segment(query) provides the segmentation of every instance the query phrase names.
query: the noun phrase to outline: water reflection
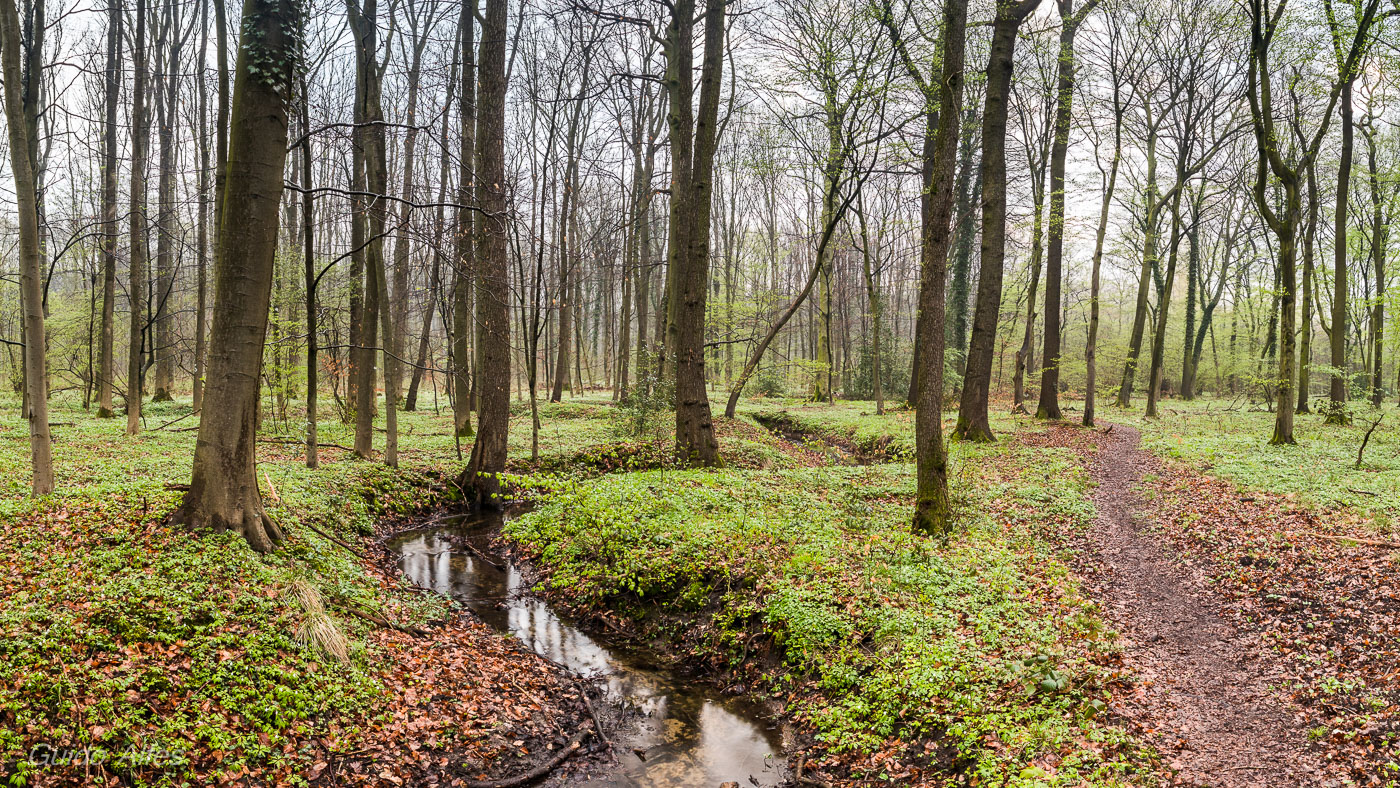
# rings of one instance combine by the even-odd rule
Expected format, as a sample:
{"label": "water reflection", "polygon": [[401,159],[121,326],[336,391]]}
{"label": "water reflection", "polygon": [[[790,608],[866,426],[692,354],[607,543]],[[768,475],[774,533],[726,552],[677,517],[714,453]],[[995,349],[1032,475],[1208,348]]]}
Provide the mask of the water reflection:
{"label": "water reflection", "polygon": [[533,597],[521,595],[526,583],[515,565],[498,566],[484,558],[485,522],[475,521],[408,532],[389,544],[401,554],[405,574],[420,586],[459,599],[495,629],[513,634],[539,653],[587,677],[602,680],[609,703],[637,708],[645,716],[615,737],[619,769],[582,784],[596,786],[663,786],[712,788],[728,780],[744,785],[775,786],[786,777],[779,737],[751,710],[704,688],[679,684],[665,673],[633,664],[559,618],[548,605]]}

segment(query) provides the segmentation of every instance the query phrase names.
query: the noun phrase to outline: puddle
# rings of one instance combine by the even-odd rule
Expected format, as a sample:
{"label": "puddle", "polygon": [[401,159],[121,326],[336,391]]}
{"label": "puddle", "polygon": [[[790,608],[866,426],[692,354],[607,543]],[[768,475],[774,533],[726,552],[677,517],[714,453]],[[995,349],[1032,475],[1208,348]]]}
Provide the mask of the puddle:
{"label": "puddle", "polygon": [[526,593],[527,584],[516,566],[493,557],[486,561],[484,548],[502,515],[473,514],[458,523],[405,532],[387,544],[401,555],[404,574],[421,587],[456,598],[498,631],[512,634],[536,651],[588,678],[599,678],[607,703],[641,713],[623,716],[630,721],[612,736],[617,765],[574,785],[697,788],[713,788],[733,780],[741,786],[778,786],[789,776],[782,759],[782,735],[764,721],[759,711],[735,699],[724,698],[711,688],[689,684],[606,646],[570,624],[539,599]]}

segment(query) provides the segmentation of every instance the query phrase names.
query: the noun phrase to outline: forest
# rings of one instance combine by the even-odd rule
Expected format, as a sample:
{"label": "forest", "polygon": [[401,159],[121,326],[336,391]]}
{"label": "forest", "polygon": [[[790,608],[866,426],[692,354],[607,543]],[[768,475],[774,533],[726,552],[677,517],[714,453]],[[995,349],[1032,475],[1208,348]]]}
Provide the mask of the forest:
{"label": "forest", "polygon": [[6,786],[448,786],[1194,788],[1400,786],[1400,265],[1400,45],[1400,0],[244,0],[0,0],[0,463],[0,721],[0,779]]}

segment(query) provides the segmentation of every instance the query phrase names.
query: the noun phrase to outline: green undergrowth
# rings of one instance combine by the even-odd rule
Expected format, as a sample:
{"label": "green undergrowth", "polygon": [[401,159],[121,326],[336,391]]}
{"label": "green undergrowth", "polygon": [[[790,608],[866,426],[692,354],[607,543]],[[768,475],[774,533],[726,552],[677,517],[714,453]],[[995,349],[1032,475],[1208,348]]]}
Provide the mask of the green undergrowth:
{"label": "green undergrowth", "polygon": [[[446,605],[425,596],[391,595],[348,552],[305,527],[308,523],[348,538],[371,530],[377,518],[420,509],[442,493],[435,479],[451,467],[445,460],[396,473],[380,464],[344,460],[344,452],[326,451],[321,470],[306,470],[300,453],[271,442],[259,469],[267,509],[289,536],[278,553],[258,557],[235,534],[197,533],[163,523],[181,495],[166,485],[187,482],[195,432],[151,429],[134,438],[123,436],[123,420],[98,420],[58,398],[53,412],[58,492],[42,499],[29,498],[25,433],[8,402],[0,429],[0,459],[16,472],[4,478],[0,505],[0,702],[0,772],[13,786],[79,778],[92,784],[205,785],[243,773],[290,785],[335,747],[346,747],[378,718],[383,690],[378,675],[388,657],[370,646],[368,624],[347,612],[353,608],[410,622],[442,617]],[[154,427],[189,411],[188,403],[148,406],[148,424]],[[278,425],[265,422],[265,439],[276,438]]]}
{"label": "green undergrowth", "polygon": [[[1351,507],[1365,514],[1379,534],[1392,534],[1400,521],[1400,412],[1389,403],[1377,411],[1365,403],[1350,403],[1351,424],[1329,426],[1320,412],[1295,416],[1295,446],[1270,446],[1275,416],[1263,407],[1236,400],[1205,399],[1190,402],[1170,401],[1163,403],[1161,419],[1148,419],[1136,412],[1114,411],[1104,415],[1109,420],[1132,424],[1142,430],[1142,447],[1160,456],[1178,460],[1217,477],[1237,483],[1244,490],[1291,494],[1304,504],[1316,508]],[[1383,416],[1366,445],[1361,464],[1357,466],[1358,453],[1368,428]]]}
{"label": "green undergrowth", "polygon": [[887,403],[886,414],[876,415],[874,402],[842,402],[829,405],[790,400],[778,402],[749,402],[741,412],[761,423],[796,430],[815,442],[830,442],[856,452],[865,458],[889,461],[912,461],[915,455],[914,434],[914,411]]}
{"label": "green undergrowth", "polygon": [[[560,487],[529,513],[507,524],[507,533],[546,571],[548,592],[581,610],[610,609],[644,622],[704,656],[719,656],[737,670],[757,639],[772,644],[775,655],[763,679],[769,689],[786,698],[838,760],[906,745],[949,774],[973,775],[980,785],[1116,785],[1129,770],[1129,743],[1122,731],[1097,719],[1106,697],[1103,673],[1094,662],[1113,648],[1096,609],[1078,593],[1056,545],[1093,519],[1082,462],[1069,450],[1027,446],[1014,438],[992,446],[957,446],[954,465],[964,527],[947,546],[910,534],[912,465],[630,473]],[[861,419],[838,411],[837,424]]]}

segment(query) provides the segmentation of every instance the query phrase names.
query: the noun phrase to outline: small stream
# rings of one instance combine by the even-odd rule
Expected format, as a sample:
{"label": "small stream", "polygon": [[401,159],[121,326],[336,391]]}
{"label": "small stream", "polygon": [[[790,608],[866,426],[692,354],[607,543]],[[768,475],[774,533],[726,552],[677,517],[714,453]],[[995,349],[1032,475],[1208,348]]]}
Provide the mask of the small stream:
{"label": "small stream", "polygon": [[607,701],[625,722],[612,735],[617,764],[583,780],[571,780],[570,784],[598,786],[713,788],[733,780],[741,786],[777,786],[787,778],[781,733],[766,723],[760,711],[738,700],[724,697],[711,688],[686,682],[646,664],[644,659],[601,644],[554,612],[545,602],[529,593],[520,568],[493,556],[487,561],[489,541],[501,522],[501,514],[477,513],[452,523],[404,532],[387,543],[402,556],[403,573],[420,587],[456,598],[496,630],[516,636],[536,652],[566,666],[583,677],[600,680]]}

